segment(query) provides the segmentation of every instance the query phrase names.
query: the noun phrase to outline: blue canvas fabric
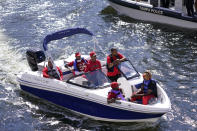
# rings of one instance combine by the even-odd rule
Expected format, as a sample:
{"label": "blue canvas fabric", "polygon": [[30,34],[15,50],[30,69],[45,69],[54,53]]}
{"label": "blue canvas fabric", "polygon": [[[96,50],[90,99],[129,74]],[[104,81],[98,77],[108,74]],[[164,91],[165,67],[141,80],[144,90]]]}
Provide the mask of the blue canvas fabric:
{"label": "blue canvas fabric", "polygon": [[77,34],[81,33],[84,34],[90,35],[92,36],[93,34],[91,32],[84,28],[71,28],[73,29],[68,29],[57,32],[46,36],[44,39],[43,45],[44,51],[47,51],[48,49],[47,44],[51,41],[61,39],[65,37],[67,37]]}

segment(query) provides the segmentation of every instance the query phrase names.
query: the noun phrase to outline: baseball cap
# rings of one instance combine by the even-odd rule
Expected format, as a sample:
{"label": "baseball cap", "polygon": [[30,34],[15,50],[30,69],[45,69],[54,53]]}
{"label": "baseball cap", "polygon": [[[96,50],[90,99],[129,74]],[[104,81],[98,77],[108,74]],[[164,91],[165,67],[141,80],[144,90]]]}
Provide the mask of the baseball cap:
{"label": "baseball cap", "polygon": [[76,54],[75,52],[75,57],[80,56],[82,55],[78,52]]}
{"label": "baseball cap", "polygon": [[115,88],[119,87],[120,83],[114,82],[111,83],[111,88]]}
{"label": "baseball cap", "polygon": [[90,53],[90,57],[94,56],[95,55],[97,54],[93,51]]}

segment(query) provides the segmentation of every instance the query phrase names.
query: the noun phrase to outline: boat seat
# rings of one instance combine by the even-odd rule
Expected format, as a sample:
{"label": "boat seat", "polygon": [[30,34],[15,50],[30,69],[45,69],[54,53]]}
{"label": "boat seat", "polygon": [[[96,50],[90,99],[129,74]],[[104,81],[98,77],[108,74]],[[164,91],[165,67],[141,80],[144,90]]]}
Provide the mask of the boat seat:
{"label": "boat seat", "polygon": [[62,72],[63,74],[63,81],[66,81],[73,76],[73,73],[70,71],[64,71]]}
{"label": "boat seat", "polygon": [[126,79],[125,77],[121,77],[116,81],[121,84],[120,87],[121,88],[122,88],[124,94],[126,99],[130,98],[133,92],[132,93],[132,88],[130,84]]}
{"label": "boat seat", "polygon": [[88,82],[87,79],[86,79],[82,77],[76,77],[74,80],[75,83],[81,85],[86,85],[86,82]]}

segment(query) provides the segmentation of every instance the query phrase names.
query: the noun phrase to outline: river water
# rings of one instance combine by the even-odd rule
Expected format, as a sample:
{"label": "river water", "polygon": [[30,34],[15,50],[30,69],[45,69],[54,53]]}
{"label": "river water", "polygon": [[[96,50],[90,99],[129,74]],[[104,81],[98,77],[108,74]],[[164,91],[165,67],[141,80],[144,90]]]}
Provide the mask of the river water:
{"label": "river water", "polygon": [[[197,32],[163,25],[137,21],[124,16],[120,16],[111,8],[106,0],[0,0],[0,92],[0,131],[23,131],[46,130],[56,130],[60,131],[67,130],[111,130],[164,131],[171,131],[175,130],[180,131],[192,131],[197,130],[197,37]],[[16,77],[16,75],[24,70],[29,69],[25,55],[26,50],[34,48],[42,49],[43,38],[48,34],[61,30],[74,27],[83,27],[89,29],[96,36],[99,43],[96,47],[99,50],[101,50],[107,54],[112,46],[118,47],[120,52],[130,59],[139,72],[150,70],[153,74],[153,78],[157,80],[167,93],[171,100],[172,105],[172,109],[157,122],[149,124],[145,123],[115,123],[95,121],[72,113],[67,110],[51,104],[43,100],[31,96],[20,90]],[[93,42],[89,36],[79,35],[55,42],[50,47],[54,59],[66,58],[74,52],[79,51],[84,54],[94,50]],[[99,59],[104,59],[101,55]]]}

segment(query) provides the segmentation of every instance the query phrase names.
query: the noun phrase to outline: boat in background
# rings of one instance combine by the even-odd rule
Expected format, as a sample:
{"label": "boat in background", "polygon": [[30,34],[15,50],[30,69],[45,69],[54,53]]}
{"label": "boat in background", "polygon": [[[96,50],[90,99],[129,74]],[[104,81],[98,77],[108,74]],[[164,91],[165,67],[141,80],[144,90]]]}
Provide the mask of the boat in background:
{"label": "boat in background", "polygon": [[[96,120],[108,121],[113,122],[154,122],[158,120],[161,116],[168,112],[171,108],[171,104],[169,99],[166,93],[158,83],[157,86],[157,94],[158,96],[153,103],[149,103],[148,105],[144,105],[128,101],[117,100],[116,103],[107,104],[107,99],[108,93],[111,89],[110,85],[111,82],[106,75],[107,71],[105,61],[101,61],[102,66],[102,70],[96,70],[91,72],[83,73],[78,75],[74,75],[69,69],[64,66],[65,62],[69,62],[75,59],[75,54],[71,55],[69,58],[60,60],[54,61],[54,65],[60,67],[63,72],[63,80],[61,81],[56,79],[44,78],[42,72],[43,68],[46,66],[45,63],[46,58],[50,56],[49,53],[45,53],[48,49],[47,45],[50,41],[59,39],[81,33],[86,34],[92,36],[92,33],[85,29],[81,28],[77,28],[73,29],[70,29],[54,33],[46,36],[44,40],[43,47],[45,52],[41,51],[28,51],[26,55],[27,55],[28,62],[31,68],[31,70],[24,71],[23,73],[17,75],[18,81],[22,90],[35,96],[44,99],[57,105],[61,106],[74,112]],[[129,98],[133,92],[137,90],[134,85],[141,83],[143,79],[142,75],[136,70],[129,60],[122,62],[119,66],[122,75],[117,81],[122,84],[119,86],[124,90],[125,94],[125,98]],[[88,60],[90,55],[85,55],[81,56]]]}
{"label": "boat in background", "polygon": [[194,15],[193,17],[189,16],[187,16],[185,6],[183,6],[183,0],[175,0],[175,7],[173,8],[165,8],[160,6],[160,0],[156,0],[157,2],[156,6],[154,3],[154,6],[150,4],[150,0],[147,1],[149,2],[145,2],[140,0],[108,0],[111,6],[120,14],[122,14],[138,20],[160,23],[164,24],[171,25],[183,28],[194,29],[192,30],[197,30],[197,16]]}

